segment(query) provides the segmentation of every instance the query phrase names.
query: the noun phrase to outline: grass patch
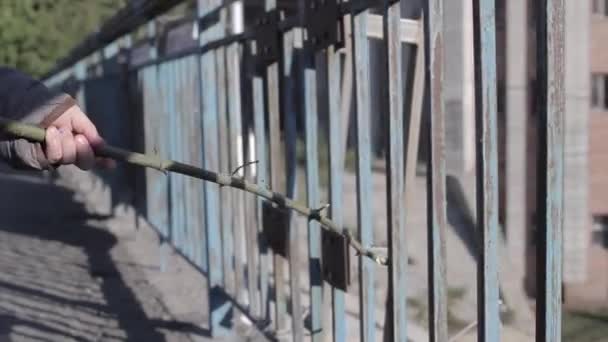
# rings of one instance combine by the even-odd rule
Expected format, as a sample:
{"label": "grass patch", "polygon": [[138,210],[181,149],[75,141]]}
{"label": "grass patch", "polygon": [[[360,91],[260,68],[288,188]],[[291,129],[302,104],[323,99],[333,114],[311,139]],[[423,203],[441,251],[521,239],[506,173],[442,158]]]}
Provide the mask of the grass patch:
{"label": "grass patch", "polygon": [[608,309],[603,310],[591,312],[584,312],[578,311],[564,312],[562,319],[562,336],[564,341],[580,342],[603,341],[608,341]]}

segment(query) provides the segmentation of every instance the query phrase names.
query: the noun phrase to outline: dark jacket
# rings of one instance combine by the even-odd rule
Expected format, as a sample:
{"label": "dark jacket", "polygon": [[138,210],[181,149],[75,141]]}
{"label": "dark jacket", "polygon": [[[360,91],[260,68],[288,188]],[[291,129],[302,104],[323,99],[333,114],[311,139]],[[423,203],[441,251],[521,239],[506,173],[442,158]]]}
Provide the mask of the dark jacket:
{"label": "dark jacket", "polygon": [[[5,67],[0,67],[0,116],[42,126],[44,127],[68,109],[75,103],[73,99],[65,93],[52,91],[41,82],[16,70]],[[14,140],[0,135],[0,158],[17,168],[47,169],[49,165],[45,158],[41,144],[28,142],[22,139]]]}

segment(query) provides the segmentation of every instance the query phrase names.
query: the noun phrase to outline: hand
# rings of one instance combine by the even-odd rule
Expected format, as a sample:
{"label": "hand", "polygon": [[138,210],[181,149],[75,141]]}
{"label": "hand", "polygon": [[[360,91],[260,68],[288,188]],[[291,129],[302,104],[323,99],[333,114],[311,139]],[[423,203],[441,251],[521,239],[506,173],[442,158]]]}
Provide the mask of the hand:
{"label": "hand", "polygon": [[94,149],[104,144],[103,140],[100,136],[95,126],[81,109],[75,104],[51,123],[46,130],[44,150],[45,155],[48,161],[52,165],[66,165],[73,164],[84,170],[88,170],[97,165],[103,167],[114,167],[114,162],[105,158],[95,158]]}

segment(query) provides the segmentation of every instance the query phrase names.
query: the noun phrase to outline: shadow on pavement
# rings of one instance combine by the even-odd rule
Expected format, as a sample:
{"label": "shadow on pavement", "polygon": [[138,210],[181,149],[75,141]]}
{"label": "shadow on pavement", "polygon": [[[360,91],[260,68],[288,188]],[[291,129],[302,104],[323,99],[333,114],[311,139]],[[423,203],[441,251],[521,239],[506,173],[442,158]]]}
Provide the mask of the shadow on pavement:
{"label": "shadow on pavement", "polygon": [[[0,341],[13,340],[40,340],[44,341],[67,340],[83,341],[116,340],[143,341],[165,341],[165,335],[159,330],[192,330],[192,327],[184,327],[177,322],[148,317],[144,308],[149,298],[139,298],[121,274],[112,258],[111,251],[118,241],[110,232],[87,223],[91,219],[81,205],[73,200],[73,194],[65,189],[47,184],[40,178],[14,177],[0,174]],[[206,331],[196,330],[196,334],[207,335]]]}

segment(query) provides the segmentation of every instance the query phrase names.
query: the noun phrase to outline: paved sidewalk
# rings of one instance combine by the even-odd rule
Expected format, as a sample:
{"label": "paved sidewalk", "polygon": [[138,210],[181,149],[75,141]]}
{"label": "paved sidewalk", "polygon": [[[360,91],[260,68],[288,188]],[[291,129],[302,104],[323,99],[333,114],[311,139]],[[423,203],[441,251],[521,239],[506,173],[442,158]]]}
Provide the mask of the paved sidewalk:
{"label": "paved sidewalk", "polygon": [[[202,283],[199,279],[191,279],[198,275],[175,256],[170,256],[171,269],[164,273],[159,271],[157,246],[150,231],[147,238],[135,238],[135,228],[106,218],[88,215],[82,206],[73,200],[73,194],[63,188],[51,185],[38,178],[0,174],[0,342],[11,341],[208,341],[207,332],[198,322],[205,322]],[[171,302],[181,302],[181,317],[167,303],[167,299]],[[173,298],[164,298],[162,293],[173,283]],[[187,284],[197,284],[192,293],[183,292]],[[166,279],[178,277],[185,280],[184,286]],[[138,251],[136,259],[130,251]],[[120,231],[121,237],[117,239],[116,230]]]}

